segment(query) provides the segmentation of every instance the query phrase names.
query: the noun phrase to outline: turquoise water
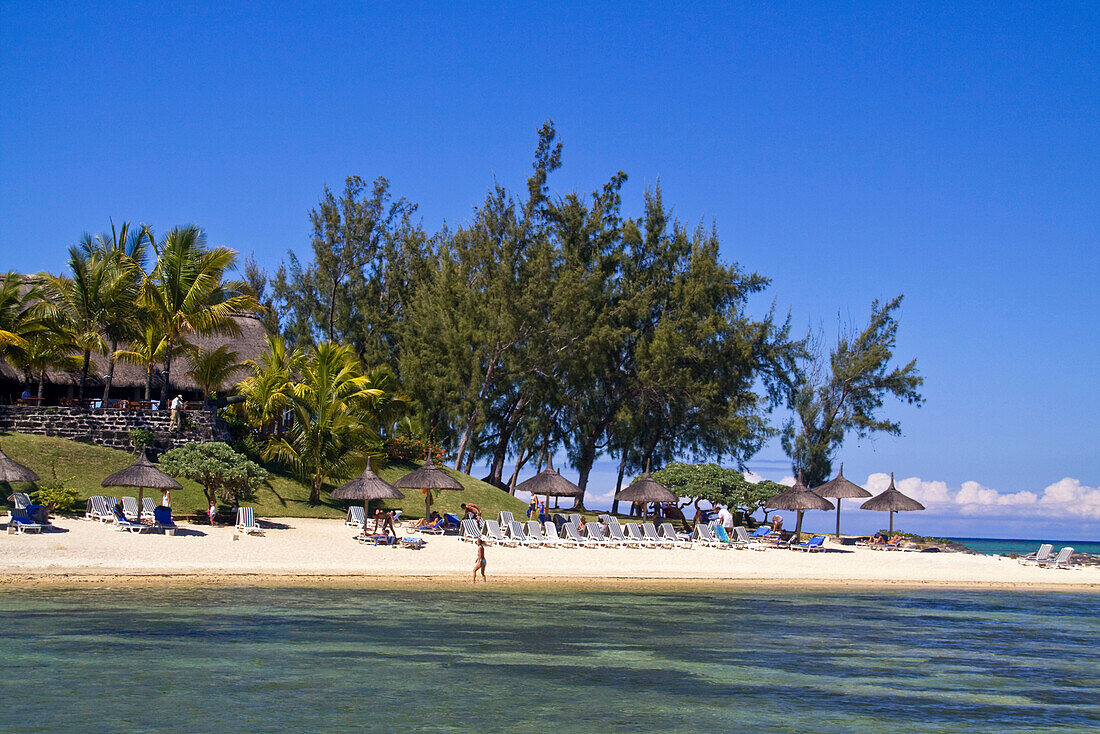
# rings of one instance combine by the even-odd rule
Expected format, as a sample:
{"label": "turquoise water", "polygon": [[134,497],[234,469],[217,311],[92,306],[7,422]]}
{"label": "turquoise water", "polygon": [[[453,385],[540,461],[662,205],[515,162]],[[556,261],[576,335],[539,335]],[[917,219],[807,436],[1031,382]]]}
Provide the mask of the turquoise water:
{"label": "turquoise water", "polygon": [[62,731],[378,731],[713,732],[749,729],[755,732],[1095,732],[1100,726],[1100,678],[1096,674],[1100,636],[1100,595],[997,592],[787,592],[758,589],[737,593],[604,593],[492,591],[418,591],[276,588],[21,590],[7,587],[0,598],[6,633],[0,639],[0,678],[7,701],[0,709],[0,731]]}
{"label": "turquoise water", "polygon": [[1012,553],[1023,555],[1034,553],[1042,543],[1052,543],[1055,551],[1064,546],[1072,546],[1076,553],[1084,553],[1100,555],[1100,542],[1090,541],[1027,540],[1015,539],[981,538],[948,538],[968,547],[976,552],[991,555],[1000,555]]}

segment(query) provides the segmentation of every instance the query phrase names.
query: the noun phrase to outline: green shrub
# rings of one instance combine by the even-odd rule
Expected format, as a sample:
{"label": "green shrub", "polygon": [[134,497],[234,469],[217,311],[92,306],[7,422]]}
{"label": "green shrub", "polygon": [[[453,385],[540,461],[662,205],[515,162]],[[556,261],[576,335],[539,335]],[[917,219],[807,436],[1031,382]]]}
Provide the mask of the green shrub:
{"label": "green shrub", "polygon": [[71,512],[76,504],[78,497],[76,489],[68,485],[76,479],[75,475],[65,479],[60,479],[57,475],[55,466],[51,466],[51,477],[47,479],[40,479],[37,484],[38,489],[31,493],[31,499],[36,503],[47,507],[50,512],[65,513]]}
{"label": "green shrub", "polygon": [[154,446],[156,436],[154,431],[147,429],[132,429],[129,434],[131,444],[135,449],[139,449],[145,446]]}
{"label": "green shrub", "polygon": [[203,488],[208,501],[213,502],[219,499],[233,505],[253,499],[256,488],[267,483],[269,475],[267,471],[223,442],[190,443],[168,451],[161,458],[161,468],[170,475],[191,479],[199,483]]}

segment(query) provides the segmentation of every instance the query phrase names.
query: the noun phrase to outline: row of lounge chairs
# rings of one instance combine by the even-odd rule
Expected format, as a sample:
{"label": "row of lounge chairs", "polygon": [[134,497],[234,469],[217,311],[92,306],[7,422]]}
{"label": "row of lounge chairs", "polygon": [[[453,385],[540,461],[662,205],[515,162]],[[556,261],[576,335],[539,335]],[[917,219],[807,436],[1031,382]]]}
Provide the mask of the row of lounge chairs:
{"label": "row of lounge chairs", "polygon": [[1059,568],[1066,569],[1073,568],[1072,559],[1074,548],[1069,546],[1062,547],[1058,553],[1053,554],[1053,544],[1041,544],[1036,552],[1018,559],[1018,562],[1024,565],[1034,565],[1046,568]]}
{"label": "row of lounge chairs", "polygon": [[[132,497],[121,498],[122,512],[117,509],[120,503],[118,498],[106,496],[93,496],[87,500],[85,519],[97,521],[112,525],[116,530],[127,531],[137,534],[155,531],[174,530],[178,527],[171,518],[170,508],[157,505],[149,498],[143,498],[139,511],[137,499]],[[239,507],[237,513],[235,527],[237,531],[249,535],[262,535],[263,531],[256,521],[254,511],[252,507]]]}

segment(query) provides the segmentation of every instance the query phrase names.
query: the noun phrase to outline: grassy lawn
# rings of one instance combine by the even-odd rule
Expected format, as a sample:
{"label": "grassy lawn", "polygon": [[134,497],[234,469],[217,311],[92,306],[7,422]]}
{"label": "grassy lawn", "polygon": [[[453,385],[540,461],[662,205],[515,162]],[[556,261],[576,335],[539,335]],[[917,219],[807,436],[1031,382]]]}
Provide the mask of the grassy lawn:
{"label": "grassy lawn", "polygon": [[[44,479],[60,478],[76,489],[81,499],[80,508],[88,496],[106,494],[100,483],[106,476],[129,465],[136,457],[127,452],[45,436],[0,432],[0,446],[9,457],[31,468]],[[261,489],[252,503],[259,517],[311,517],[332,518],[345,517],[349,503],[332,500],[329,496],[330,486],[324,487],[319,505],[308,504],[309,488],[272,467],[268,467],[272,474],[269,487]],[[488,517],[495,517],[500,510],[510,510],[522,514],[525,503],[486,483],[450,469],[444,469],[464,486],[464,491],[448,491],[436,494],[433,510],[457,512],[460,502],[475,502]],[[190,480],[180,480],[184,490],[172,492],[172,503],[175,514],[188,514],[205,511],[206,503],[200,487]],[[417,490],[405,490],[406,500],[382,502],[386,508],[401,509],[408,517],[421,517],[424,513],[423,495]],[[394,464],[375,471],[390,484],[416,467],[411,464]],[[13,490],[30,491],[25,486],[13,485]],[[3,491],[2,499],[5,503],[10,491]],[[159,501],[159,491],[148,494]]]}

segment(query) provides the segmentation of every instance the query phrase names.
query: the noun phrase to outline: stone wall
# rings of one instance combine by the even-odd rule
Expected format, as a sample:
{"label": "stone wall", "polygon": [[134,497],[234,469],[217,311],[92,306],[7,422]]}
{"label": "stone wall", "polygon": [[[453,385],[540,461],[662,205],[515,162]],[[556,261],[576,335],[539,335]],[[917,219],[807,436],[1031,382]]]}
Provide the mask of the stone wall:
{"label": "stone wall", "polygon": [[185,421],[186,427],[178,432],[169,431],[170,411],[137,411],[113,409],[85,409],[66,407],[28,407],[5,405],[0,407],[0,430],[59,437],[118,449],[131,450],[130,431],[136,429],[152,430],[156,435],[156,447],[166,450],[189,443],[207,441],[229,441],[229,435],[225,424],[215,414],[208,411],[187,411]]}

